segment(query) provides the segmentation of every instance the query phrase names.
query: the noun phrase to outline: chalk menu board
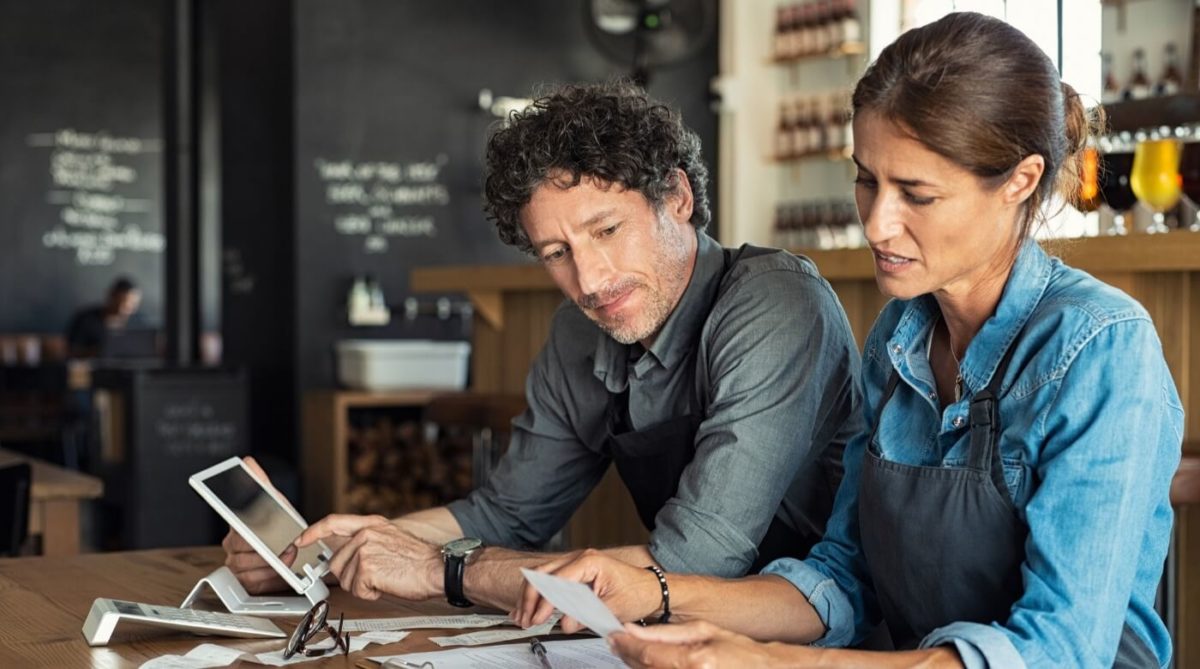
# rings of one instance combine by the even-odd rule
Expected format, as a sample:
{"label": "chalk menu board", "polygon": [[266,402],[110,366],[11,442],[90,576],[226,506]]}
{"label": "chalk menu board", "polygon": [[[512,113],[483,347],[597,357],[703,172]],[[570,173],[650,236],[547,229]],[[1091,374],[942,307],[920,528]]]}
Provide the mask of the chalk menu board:
{"label": "chalk menu board", "polygon": [[155,0],[126,0],[100,3],[87,0],[0,0],[0,119],[0,296],[0,332],[62,332],[75,308],[101,301],[110,282],[118,275],[131,276],[143,290],[142,316],[149,325],[160,321],[163,264],[161,84],[163,4]]}
{"label": "chalk menu board", "polygon": [[[332,344],[341,338],[439,336],[438,330],[400,321],[381,329],[356,329],[345,325],[345,297],[354,275],[372,274],[380,281],[390,304],[397,305],[408,295],[408,275],[417,266],[525,263],[526,257],[502,244],[482,212],[482,162],[488,130],[498,118],[479,107],[480,91],[487,88],[495,97],[529,97],[540,84],[595,81],[626,73],[629,67],[606,60],[588,41],[584,33],[584,2],[529,0],[518,4],[479,0],[447,2],[393,2],[389,0],[314,0],[295,4],[296,133],[295,165],[299,314],[299,379],[302,388],[334,384]],[[716,116],[707,108],[707,85],[717,68],[715,42],[694,60],[656,72],[650,92],[683,110],[685,121],[700,134],[710,166],[715,166]]]}
{"label": "chalk menu board", "polygon": [[188,475],[236,455],[248,453],[248,397],[244,374],[234,371],[210,370],[154,370],[112,374],[123,380],[116,386],[125,392],[130,426],[128,449],[130,486],[124,506],[123,540],[128,548],[142,548],[207,544],[219,539],[224,525],[187,483]]}

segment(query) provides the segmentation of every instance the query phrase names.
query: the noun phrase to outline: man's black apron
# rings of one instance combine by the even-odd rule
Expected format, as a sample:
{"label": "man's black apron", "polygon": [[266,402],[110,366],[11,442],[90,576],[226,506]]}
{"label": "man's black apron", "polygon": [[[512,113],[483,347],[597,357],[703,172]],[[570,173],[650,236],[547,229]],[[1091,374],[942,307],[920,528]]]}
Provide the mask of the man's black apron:
{"label": "man's black apron", "polygon": [[[1013,345],[1002,360],[987,388],[973,396],[969,409],[969,455],[965,467],[928,467],[907,465],[884,460],[876,442],[877,420],[864,459],[859,494],[859,519],[863,550],[885,622],[895,649],[913,649],[928,633],[954,622],[1004,623],[1024,589],[1020,572],[1028,530],[1015,511],[1004,477],[999,442],[1001,428],[997,406],[1001,383],[1012,357]],[[1126,624],[1113,667],[1124,669],[1159,667],[1153,651]],[[876,416],[881,416],[899,381],[898,372],[892,371]]]}
{"label": "man's black apron", "polygon": [[[641,521],[648,530],[654,530],[655,516],[675,494],[683,471],[692,460],[696,450],[695,437],[704,416],[702,407],[690,414],[669,419],[641,430],[633,430],[628,407],[629,387],[619,394],[610,393],[606,412],[608,433],[605,446],[632,497]],[[803,558],[820,537],[802,533],[788,526],[776,514],[758,547],[758,555],[749,572],[754,573],[776,558],[788,556]],[[740,260],[778,251],[745,245],[736,251],[725,249],[724,272],[713,301],[722,293],[724,282],[734,264]],[[831,481],[834,492],[840,480],[840,452],[834,455],[839,481]]]}

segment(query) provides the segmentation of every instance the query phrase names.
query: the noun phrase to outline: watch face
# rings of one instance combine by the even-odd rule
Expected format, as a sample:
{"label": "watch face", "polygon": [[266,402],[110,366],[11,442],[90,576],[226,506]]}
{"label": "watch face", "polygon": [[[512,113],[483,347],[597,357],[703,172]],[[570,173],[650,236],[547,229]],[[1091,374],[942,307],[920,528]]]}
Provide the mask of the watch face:
{"label": "watch face", "polygon": [[475,538],[462,538],[451,541],[443,546],[443,553],[447,555],[464,556],[482,546],[482,540]]}

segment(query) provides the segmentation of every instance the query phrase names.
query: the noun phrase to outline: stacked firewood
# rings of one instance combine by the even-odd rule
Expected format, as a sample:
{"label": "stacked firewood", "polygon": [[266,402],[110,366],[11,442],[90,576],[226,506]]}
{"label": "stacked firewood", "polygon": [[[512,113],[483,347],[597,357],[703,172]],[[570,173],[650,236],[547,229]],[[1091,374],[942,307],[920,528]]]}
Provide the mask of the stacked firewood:
{"label": "stacked firewood", "polygon": [[347,494],[350,512],[360,514],[379,514],[389,517],[441,505],[465,496],[472,488],[472,431],[462,426],[439,426],[393,415],[379,414],[353,424],[349,431],[349,468],[350,478]]}

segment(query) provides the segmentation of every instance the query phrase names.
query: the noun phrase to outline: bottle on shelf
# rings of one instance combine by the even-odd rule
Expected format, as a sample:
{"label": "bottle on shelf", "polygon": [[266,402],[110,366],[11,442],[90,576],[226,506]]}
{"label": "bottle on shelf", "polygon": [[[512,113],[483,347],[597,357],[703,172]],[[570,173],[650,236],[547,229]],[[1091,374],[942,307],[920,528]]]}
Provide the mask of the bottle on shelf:
{"label": "bottle on shelf", "polygon": [[353,281],[347,297],[348,320],[352,325],[356,325],[368,319],[371,307],[371,297],[366,278],[360,275],[355,277]]}
{"label": "bottle on shelf", "polygon": [[792,130],[795,119],[793,111],[794,107],[789,99],[784,98],[779,107],[779,121],[776,132],[775,141],[775,158],[785,160],[793,156],[795,152],[792,139]]}
{"label": "bottle on shelf", "polygon": [[776,8],[776,18],[775,29],[773,37],[773,55],[775,59],[785,59],[789,57],[790,23],[791,15],[789,6],[784,5]]}
{"label": "bottle on shelf", "polygon": [[834,51],[839,50],[845,42],[842,24],[842,5],[840,0],[827,0],[827,10],[828,14],[827,25],[827,31],[829,43],[829,50]]}
{"label": "bottle on shelf", "polygon": [[1133,55],[1133,68],[1131,78],[1124,95],[1125,99],[1143,99],[1149,97],[1152,91],[1152,84],[1146,72],[1145,53],[1143,49],[1139,48],[1134,50]]}
{"label": "bottle on shelf", "polygon": [[808,4],[798,4],[796,8],[797,16],[797,34],[794,55],[800,57],[811,55],[814,51],[815,35],[813,22],[814,16],[812,6]]}
{"label": "bottle on shelf", "polygon": [[809,138],[810,138],[809,129],[810,118],[804,98],[796,97],[794,101],[794,121],[791,134],[792,140],[792,149],[791,158],[803,155],[810,151]]}
{"label": "bottle on shelf", "polygon": [[840,93],[834,93],[828,96],[827,103],[828,108],[825,118],[825,137],[827,151],[841,151],[845,146],[845,132]]}
{"label": "bottle on shelf", "polygon": [[1101,95],[1101,104],[1109,104],[1118,102],[1123,98],[1123,93],[1113,70],[1112,53],[1102,52],[1101,57],[1102,61],[1103,79],[1103,85]]}
{"label": "bottle on shelf", "polygon": [[862,40],[861,22],[859,18],[857,6],[857,0],[838,0],[839,4],[842,8],[840,12],[841,20],[840,35],[841,33],[842,44],[859,44]]}
{"label": "bottle on shelf", "polygon": [[1155,95],[1174,95],[1182,89],[1183,83],[1183,76],[1179,64],[1177,49],[1175,43],[1167,43],[1165,47],[1165,65],[1163,73],[1155,87]]}
{"label": "bottle on shelf", "polygon": [[821,97],[814,96],[810,98],[809,105],[808,143],[808,152],[813,153],[821,152],[827,149],[826,116],[823,112]]}
{"label": "bottle on shelf", "polygon": [[828,4],[825,0],[815,0],[808,5],[812,8],[812,36],[811,53],[816,54],[826,53],[830,50],[829,28],[830,20]]}

